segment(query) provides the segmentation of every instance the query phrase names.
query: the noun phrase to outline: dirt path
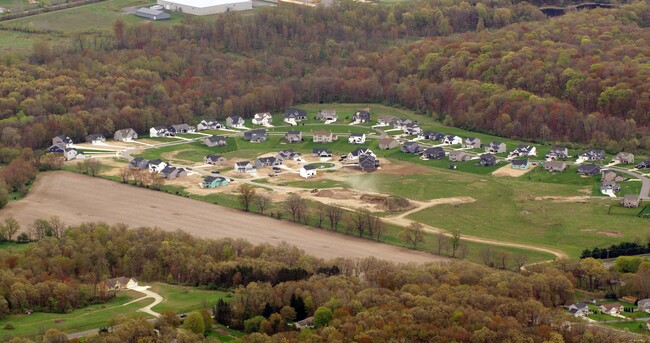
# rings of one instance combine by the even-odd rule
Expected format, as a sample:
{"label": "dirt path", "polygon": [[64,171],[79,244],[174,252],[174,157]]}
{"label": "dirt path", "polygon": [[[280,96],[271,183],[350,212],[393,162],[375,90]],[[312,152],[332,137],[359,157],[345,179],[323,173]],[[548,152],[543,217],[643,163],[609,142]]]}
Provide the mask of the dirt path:
{"label": "dirt path", "polygon": [[101,221],[111,224],[124,223],[133,227],[146,226],[151,227],[156,226],[169,231],[180,229],[202,238],[220,238],[224,237],[243,238],[255,244],[267,243],[274,244],[288,242],[316,257],[327,258],[345,257],[350,258],[362,258],[371,256],[399,263],[415,262],[419,263],[446,260],[445,258],[421,252],[307,227],[303,225],[282,221],[177,196],[68,172],[50,172],[40,174],[29,194],[24,199],[11,203],[0,212],[0,219],[12,214],[25,229],[37,219],[57,215],[68,225]]}
{"label": "dirt path", "polygon": [[130,289],[132,290],[146,295],[142,298],[136,300],[138,301],[141,299],[149,298],[153,298],[154,302],[142,308],[138,309],[139,312],[143,312],[151,315],[155,317],[160,317],[159,313],[152,310],[153,307],[159,304],[163,301],[163,297],[158,294],[154,292],[149,290],[150,286],[138,286]]}

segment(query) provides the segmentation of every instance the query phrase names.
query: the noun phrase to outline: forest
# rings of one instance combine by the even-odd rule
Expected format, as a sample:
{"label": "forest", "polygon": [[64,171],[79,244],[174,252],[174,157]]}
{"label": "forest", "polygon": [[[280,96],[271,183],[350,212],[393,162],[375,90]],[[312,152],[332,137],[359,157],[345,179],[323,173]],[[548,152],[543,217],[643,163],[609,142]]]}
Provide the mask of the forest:
{"label": "forest", "polygon": [[306,8],[290,6],[258,10],[247,15],[229,14],[210,20],[187,20],[175,26],[129,25],[117,21],[112,31],[79,36],[70,47],[57,47],[45,42],[35,44],[29,58],[5,56],[0,60],[0,144],[43,149],[54,135],[65,134],[78,141],[93,132],[111,135],[115,129],[131,127],[142,133],[153,125],[196,121],[202,118],[224,118],[232,113],[247,116],[263,111],[282,111],[292,104],[307,102],[377,102],[406,107],[437,118],[447,124],[493,134],[542,142],[578,142],[612,151],[650,149],[650,83],[650,33],[650,4],[641,1],[618,8],[576,12],[549,20],[531,3],[500,0],[487,2],[429,0],[381,6],[343,2],[328,8]]}
{"label": "forest", "polygon": [[[212,310],[216,321],[247,333],[241,342],[296,341],[341,341],[374,342],[397,338],[415,342],[543,342],[600,342],[625,341],[632,336],[572,320],[559,306],[572,300],[577,285],[599,289],[608,276],[595,260],[569,261],[536,267],[522,273],[497,270],[463,261],[438,263],[398,265],[372,258],[357,260],[338,259],[327,261],[314,258],[291,246],[253,245],[242,240],[223,239],[215,240],[198,239],[180,231],[172,232],[146,228],[131,229],[122,225],[110,226],[99,223],[90,223],[70,228],[53,218],[38,223],[48,234],[21,252],[0,251],[0,316],[19,313],[27,309],[49,312],[64,312],[108,299],[112,294],[104,294],[94,285],[108,277],[126,275],[137,278],[142,283],[155,281],[233,291],[234,295],[229,302],[219,301]],[[117,319],[111,325],[112,329],[85,342],[136,342],[135,337],[149,337],[154,341],[176,338],[181,342],[196,342],[200,337],[175,328],[179,325],[172,314],[157,320],[155,326],[164,336],[156,338],[153,324],[139,319]],[[316,329],[298,332],[290,323],[313,315]],[[647,277],[650,263],[637,263],[637,274]],[[579,279],[574,276],[575,270],[584,270]],[[47,332],[53,338],[57,332]]]}

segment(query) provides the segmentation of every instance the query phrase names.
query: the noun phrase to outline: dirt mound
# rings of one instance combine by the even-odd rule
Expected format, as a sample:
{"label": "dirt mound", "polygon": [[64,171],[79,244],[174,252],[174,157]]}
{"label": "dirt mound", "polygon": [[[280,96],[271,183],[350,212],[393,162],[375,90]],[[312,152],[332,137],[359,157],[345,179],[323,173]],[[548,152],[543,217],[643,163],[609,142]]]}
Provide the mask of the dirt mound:
{"label": "dirt mound", "polygon": [[333,197],[335,193],[331,190],[320,190],[316,195],[316,196],[323,197]]}
{"label": "dirt mound", "polygon": [[389,212],[398,212],[410,210],[414,207],[408,199],[396,196],[383,196],[363,194],[360,198],[361,201],[372,204],[378,209]]}

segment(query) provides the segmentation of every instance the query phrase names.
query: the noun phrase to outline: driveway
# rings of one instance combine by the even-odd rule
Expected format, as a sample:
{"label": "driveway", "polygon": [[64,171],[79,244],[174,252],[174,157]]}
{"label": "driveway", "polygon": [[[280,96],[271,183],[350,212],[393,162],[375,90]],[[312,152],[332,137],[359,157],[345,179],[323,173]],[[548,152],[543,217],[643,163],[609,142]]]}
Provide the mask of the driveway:
{"label": "driveway", "polygon": [[137,286],[129,289],[144,294],[145,296],[133,301],[138,301],[142,299],[149,298],[153,298],[154,302],[147,306],[142,308],[138,309],[139,312],[143,312],[151,315],[155,317],[160,317],[159,313],[152,310],[152,308],[160,303],[164,300],[162,296],[154,292],[149,290],[150,286]]}

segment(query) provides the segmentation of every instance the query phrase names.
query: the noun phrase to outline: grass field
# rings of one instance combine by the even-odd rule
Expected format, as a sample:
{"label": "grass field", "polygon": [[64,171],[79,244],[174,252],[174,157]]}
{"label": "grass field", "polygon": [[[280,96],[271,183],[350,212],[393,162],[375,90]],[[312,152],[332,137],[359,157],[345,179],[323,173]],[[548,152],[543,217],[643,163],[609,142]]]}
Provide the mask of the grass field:
{"label": "grass field", "polygon": [[649,333],[646,327],[646,323],[642,321],[628,321],[626,322],[608,323],[604,324],[604,325],[630,332],[635,333],[648,335]]}
{"label": "grass field", "polygon": [[142,294],[131,291],[124,291],[119,293],[117,297],[104,304],[93,305],[64,314],[38,313],[33,313],[30,315],[12,315],[0,321],[0,328],[4,328],[8,324],[14,325],[15,330],[0,329],[0,337],[5,336],[11,336],[30,337],[36,335],[42,335],[48,328],[56,328],[65,332],[78,332],[100,327],[106,325],[112,318],[122,315],[128,315],[148,317],[148,315],[140,312],[136,312],[137,309],[145,306],[153,302],[152,298],[142,300],[128,305],[124,305],[131,301],[142,297]]}
{"label": "grass field", "polygon": [[31,243],[21,244],[13,242],[5,241],[4,242],[0,242],[0,250],[10,251],[11,252],[21,252],[32,246],[33,243]]}
{"label": "grass field", "polygon": [[186,313],[206,307],[210,308],[215,305],[219,298],[224,298],[224,301],[229,301],[231,294],[227,292],[212,290],[205,290],[192,287],[178,286],[161,283],[153,283],[150,290],[164,296],[163,302],[153,307],[154,311],[160,312],[172,310],[178,313]]}

